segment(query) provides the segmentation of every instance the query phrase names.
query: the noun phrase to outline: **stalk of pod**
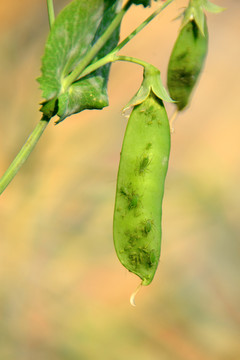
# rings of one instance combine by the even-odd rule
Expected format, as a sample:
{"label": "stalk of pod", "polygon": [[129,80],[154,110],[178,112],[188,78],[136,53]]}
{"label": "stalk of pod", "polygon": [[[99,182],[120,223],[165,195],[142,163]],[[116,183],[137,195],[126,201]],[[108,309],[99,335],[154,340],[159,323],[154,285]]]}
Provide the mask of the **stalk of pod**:
{"label": "stalk of pod", "polygon": [[162,101],[151,91],[144,101],[134,107],[129,118],[123,142],[117,180],[113,228],[114,243],[117,255],[122,265],[142,279],[141,285],[149,285],[152,281],[156,271],[160,257],[161,241],[161,233],[162,203],[164,191],[165,178],[167,173],[170,148],[170,130],[169,123],[166,111]]}

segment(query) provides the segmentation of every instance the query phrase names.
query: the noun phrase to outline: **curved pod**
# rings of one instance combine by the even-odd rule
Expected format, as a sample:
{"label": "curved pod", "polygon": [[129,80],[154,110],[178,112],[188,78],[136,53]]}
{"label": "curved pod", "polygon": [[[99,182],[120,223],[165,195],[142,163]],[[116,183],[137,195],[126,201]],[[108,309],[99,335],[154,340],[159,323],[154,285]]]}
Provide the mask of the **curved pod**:
{"label": "curved pod", "polygon": [[134,107],[128,122],[123,142],[118,173],[113,226],[114,243],[117,255],[121,263],[131,272],[139,276],[142,280],[142,285],[147,285],[151,283],[157,268],[160,256],[161,238],[162,198],[163,199],[165,177],[167,172],[170,148],[170,131],[168,118],[162,101],[151,92],[150,94],[141,104]]}

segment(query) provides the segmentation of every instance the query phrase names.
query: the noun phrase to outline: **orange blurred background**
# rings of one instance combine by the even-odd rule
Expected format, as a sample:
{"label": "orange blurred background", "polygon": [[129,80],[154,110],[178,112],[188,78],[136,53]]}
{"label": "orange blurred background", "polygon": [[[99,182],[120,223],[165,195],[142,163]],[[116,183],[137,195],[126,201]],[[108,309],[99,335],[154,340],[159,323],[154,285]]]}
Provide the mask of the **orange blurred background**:
{"label": "orange blurred background", "polygon": [[[119,360],[125,359],[152,360],[240,360],[240,288],[239,283],[240,259],[240,148],[239,144],[240,124],[239,108],[240,82],[239,60],[240,56],[239,0],[214,0],[218,5],[226,7],[226,11],[218,15],[208,14],[208,21],[210,38],[208,55],[204,70],[189,108],[179,115],[172,138],[172,148],[163,207],[163,233],[161,261],[153,283],[142,289],[136,300],[137,308],[130,307],[129,297],[139,283],[139,279],[121,266],[115,254],[112,238],[112,221],[116,180],[120,149],[127,120],[121,114],[121,110],[137,90],[142,80],[142,70],[133,64],[119,63],[112,66],[109,85],[110,106],[102,111],[88,111],[72,116],[57,126],[50,123],[38,145],[16,177],[2,195],[0,203],[0,360],[59,360],[92,359]],[[40,118],[38,110],[41,94],[35,79],[40,75],[40,61],[48,31],[48,22],[45,0],[8,0],[0,3],[0,126],[0,172],[4,172]],[[187,1],[177,0],[127,45],[120,53],[141,58],[160,68],[165,85],[168,59],[178,32],[179,21],[173,21]],[[157,7],[155,3],[151,10],[140,7],[133,7],[124,19],[121,32],[122,39]],[[55,0],[57,12],[69,1]],[[174,111],[173,105],[166,105],[169,115]]]}

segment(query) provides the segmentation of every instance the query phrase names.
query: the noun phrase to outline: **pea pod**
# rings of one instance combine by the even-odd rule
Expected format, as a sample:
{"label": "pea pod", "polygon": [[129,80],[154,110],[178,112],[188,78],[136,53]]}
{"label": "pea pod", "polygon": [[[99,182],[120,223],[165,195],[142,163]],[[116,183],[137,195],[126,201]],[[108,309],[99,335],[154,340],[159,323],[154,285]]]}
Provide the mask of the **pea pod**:
{"label": "pea pod", "polygon": [[168,118],[162,100],[157,97],[151,90],[149,94],[139,105],[134,106],[128,122],[123,142],[118,173],[115,204],[113,229],[114,243],[117,255],[121,263],[131,272],[139,276],[142,280],[142,285],[149,285],[152,281],[158,265],[160,255],[161,241],[161,232],[162,202],[164,190],[164,184],[168,166],[170,147],[170,131]]}
{"label": "pea pod", "polygon": [[177,110],[182,110],[187,106],[194,87],[202,70],[207,53],[208,47],[208,32],[207,27],[206,18],[204,15],[203,20],[204,21],[203,28],[203,33],[195,20],[193,19],[187,22],[181,29],[171,54],[168,67],[167,82],[168,88],[170,95],[176,102]]}

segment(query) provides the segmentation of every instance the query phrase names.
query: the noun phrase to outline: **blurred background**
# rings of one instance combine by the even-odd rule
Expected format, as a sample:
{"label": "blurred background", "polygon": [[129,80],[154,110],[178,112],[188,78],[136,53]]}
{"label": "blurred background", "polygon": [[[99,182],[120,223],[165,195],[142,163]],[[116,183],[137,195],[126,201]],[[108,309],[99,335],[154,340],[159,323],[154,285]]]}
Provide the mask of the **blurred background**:
{"label": "blurred background", "polygon": [[[215,0],[217,4],[228,9],[219,15],[209,14],[208,21],[210,38],[208,56],[201,79],[192,99],[191,106],[178,117],[172,137],[172,148],[163,207],[163,232],[161,261],[153,283],[141,290],[136,299],[137,308],[130,306],[129,297],[139,283],[139,279],[122,267],[115,254],[112,236],[112,222],[117,171],[122,140],[127,121],[120,111],[137,90],[142,80],[142,71],[140,67],[125,63],[114,64],[111,70],[109,88],[110,107],[100,111],[87,111],[69,118],[57,126],[51,122],[33,153],[16,177],[2,195],[0,203],[0,360],[74,360],[87,359],[123,360],[240,360],[240,288],[239,284],[240,266],[240,148],[239,144],[240,124],[239,108],[240,80],[239,62],[240,56],[239,0]],[[9,0],[0,2],[0,172],[4,172],[41,117],[38,111],[41,95],[36,79],[40,73],[40,61],[48,31],[48,22],[45,0]],[[173,21],[187,1],[177,0],[124,48],[121,53],[141,58],[160,68],[165,85],[168,59],[178,32],[179,21]],[[123,21],[121,33],[122,39],[156,8],[156,3],[151,9],[132,8]],[[68,0],[55,0],[57,12],[67,4]],[[174,110],[173,105],[166,105],[170,116]]]}

